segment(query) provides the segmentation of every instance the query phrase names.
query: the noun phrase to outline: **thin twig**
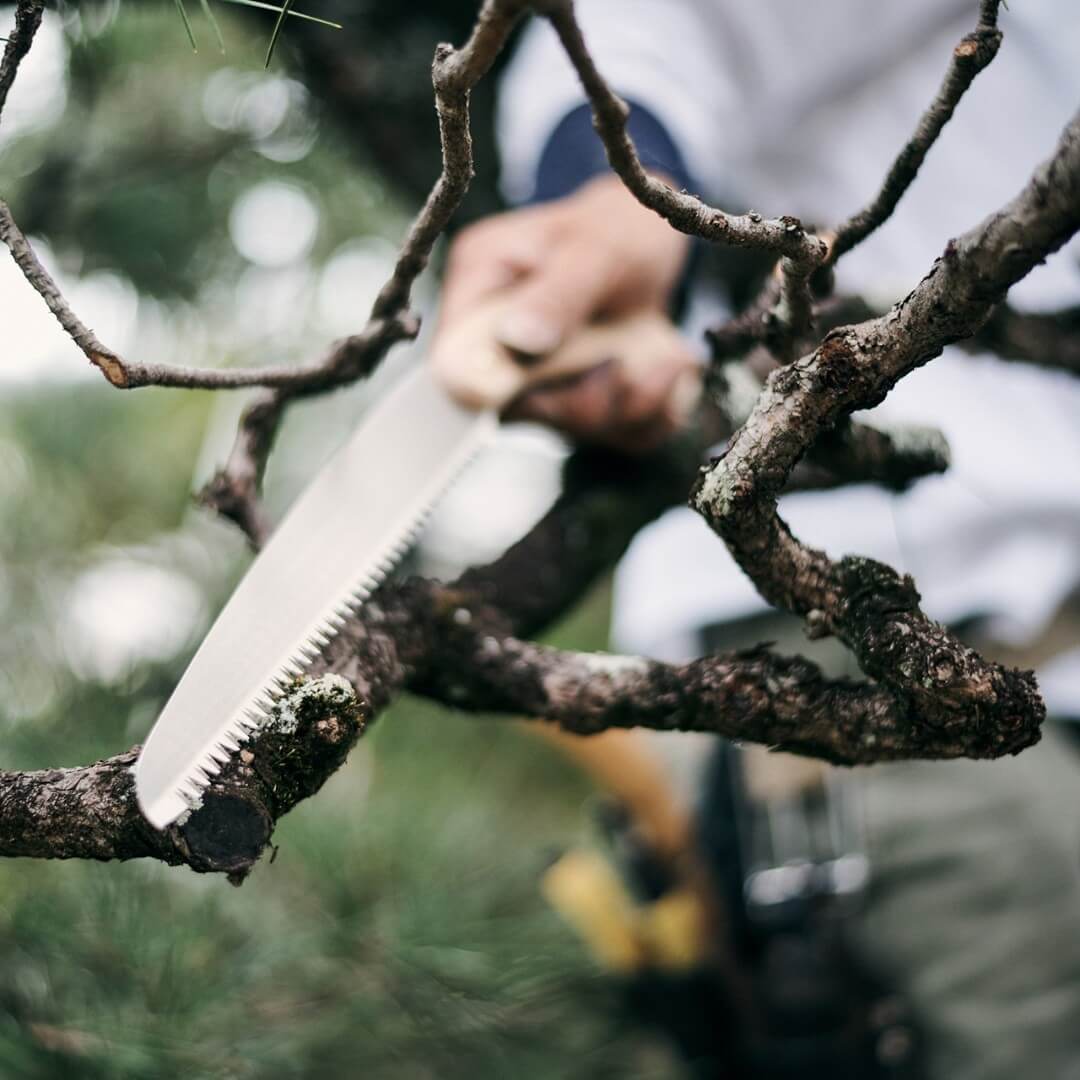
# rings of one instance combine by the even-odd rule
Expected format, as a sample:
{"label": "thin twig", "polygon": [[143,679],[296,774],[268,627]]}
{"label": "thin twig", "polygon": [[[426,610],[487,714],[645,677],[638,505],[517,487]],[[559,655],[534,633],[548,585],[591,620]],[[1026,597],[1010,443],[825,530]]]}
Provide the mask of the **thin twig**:
{"label": "thin twig", "polygon": [[716,363],[740,357],[757,344],[765,345],[778,361],[786,363],[795,357],[800,330],[803,334],[814,326],[812,293],[827,297],[832,289],[830,269],[840,257],[863,241],[892,215],[901,198],[916,177],[928,153],[976,76],[995,58],[1002,36],[996,24],[1001,0],[982,0],[978,24],[955,46],[944,79],[933,101],[922,115],[914,133],[896,157],[875,199],[832,233],[824,235],[830,249],[822,265],[812,269],[811,289],[802,288],[798,273],[775,274],[763,286],[758,296],[745,311],[708,333]]}
{"label": "thin twig", "polygon": [[644,169],[627,128],[629,106],[613,91],[596,66],[578,25],[571,0],[550,0],[543,7],[575,69],[592,109],[594,124],[612,168],[635,197],[682,232],[720,244],[772,253],[780,257],[780,302],[774,305],[774,316],[786,340],[796,341],[808,332],[812,323],[812,305],[809,292],[809,277],[826,260],[828,248],[824,240],[807,231],[796,217],[786,216],[769,220],[754,212],[740,215],[729,214],[684,191],[678,191]]}
{"label": "thin twig", "polygon": [[[324,362],[294,378],[261,384],[276,386],[276,391],[243,417],[229,460],[200,495],[201,501],[238,523],[257,548],[268,534],[265,518],[257,504],[260,482],[281,413],[293,398],[322,392],[351,382],[372,372],[392,345],[417,333],[420,320],[408,310],[413,285],[428,263],[433,246],[461,202],[473,177],[473,168],[468,105],[470,89],[487,73],[525,9],[525,0],[486,0],[467,43],[460,49],[444,44],[437,47],[432,70],[442,149],[442,169],[425,202],[411,224],[389,278],[374,301],[366,329],[340,343]],[[272,425],[263,421],[272,414]]]}
{"label": "thin twig", "polygon": [[15,222],[6,203],[0,198],[0,238],[8,248],[27,281],[39,294],[64,329],[92,363],[101,370],[110,383],[120,388],[127,385],[127,367],[112,350],[102,344],[91,329],[84,324],[74,313],[53,279],[38,259],[30,244]]}
{"label": "thin twig", "polygon": [[974,30],[963,38],[955,47],[945,76],[936,96],[919,121],[915,131],[894,161],[879,192],[872,201],[838,228],[831,246],[828,259],[829,266],[865,239],[891,216],[904,193],[916,177],[929,151],[952,116],[957,105],[975,78],[996,56],[1002,37],[997,25],[1000,0],[982,0],[979,20]]}

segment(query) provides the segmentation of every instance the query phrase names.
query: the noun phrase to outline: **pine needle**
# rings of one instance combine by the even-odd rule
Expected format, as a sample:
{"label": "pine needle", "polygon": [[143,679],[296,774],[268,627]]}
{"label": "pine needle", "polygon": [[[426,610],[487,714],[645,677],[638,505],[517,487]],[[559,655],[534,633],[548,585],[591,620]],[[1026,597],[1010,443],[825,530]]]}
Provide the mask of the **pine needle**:
{"label": "pine needle", "polygon": [[269,68],[275,46],[279,37],[282,28],[292,6],[293,0],[284,0],[278,15],[271,37],[268,47],[265,62],[265,67]]}
{"label": "pine needle", "polygon": [[[337,30],[341,30],[343,24],[298,11],[289,10],[289,16],[308,21]],[[274,4],[257,0],[222,0],[226,2],[280,13],[280,7]]]}
{"label": "pine needle", "polygon": [[206,18],[210,24],[216,37],[219,48],[223,56],[226,52],[223,35],[219,24],[210,6],[209,0],[200,0],[202,9]]}
{"label": "pine needle", "polygon": [[183,22],[193,51],[197,53],[198,49],[192,26],[183,2],[183,0],[173,0]]}

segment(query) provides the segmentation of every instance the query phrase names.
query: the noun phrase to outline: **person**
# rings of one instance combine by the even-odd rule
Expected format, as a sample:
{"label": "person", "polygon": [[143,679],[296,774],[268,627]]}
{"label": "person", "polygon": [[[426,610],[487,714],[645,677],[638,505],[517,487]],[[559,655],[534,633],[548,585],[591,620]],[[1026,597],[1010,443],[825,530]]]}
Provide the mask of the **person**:
{"label": "person", "polygon": [[[869,201],[939,84],[953,47],[977,22],[976,0],[919,0],[869,9],[857,0],[792,5],[782,0],[577,0],[578,19],[597,66],[631,106],[630,130],[647,169],[726,208],[793,214],[810,223],[835,224]],[[1039,746],[1005,762],[895,763],[865,770],[865,822],[873,870],[861,940],[913,1000],[925,1030],[931,1076],[949,1078],[1080,1077],[1080,765],[1052,726]],[[952,449],[952,468],[898,496],[867,487],[783,497],[781,511],[798,537],[835,555],[858,551],[913,574],[932,617],[977,626],[981,642],[1032,657],[1051,715],[1080,718],[1080,638],[1067,616],[1080,580],[1080,379],[952,348],[901,382],[872,416],[875,424],[927,423],[943,430]],[[549,25],[533,20],[501,80],[498,125],[504,194],[516,208],[465,229],[451,247],[433,353],[440,364],[439,342],[460,321],[494,300],[491,338],[512,355],[543,358],[596,318],[665,311],[687,283],[691,243],[634,200],[608,169],[579,85]],[[1032,0],[1002,12],[1003,45],[997,58],[976,80],[890,221],[838,264],[835,289],[885,305],[898,299],[924,275],[949,240],[1007,201],[1049,153],[1080,97],[1080,23],[1069,0]],[[711,643],[775,637],[763,602],[709,529],[687,509],[672,511],[638,537],[616,575],[614,635],[618,647],[676,661],[701,651],[704,627],[736,627]],[[538,386],[512,404],[511,415],[545,422],[572,437],[633,450],[660,443],[680,422],[671,391],[692,359],[689,348],[666,350],[646,373],[606,364],[574,380]],[[1010,303],[1025,309],[1061,309],[1080,298],[1080,249],[1075,242],[1011,290]]]}

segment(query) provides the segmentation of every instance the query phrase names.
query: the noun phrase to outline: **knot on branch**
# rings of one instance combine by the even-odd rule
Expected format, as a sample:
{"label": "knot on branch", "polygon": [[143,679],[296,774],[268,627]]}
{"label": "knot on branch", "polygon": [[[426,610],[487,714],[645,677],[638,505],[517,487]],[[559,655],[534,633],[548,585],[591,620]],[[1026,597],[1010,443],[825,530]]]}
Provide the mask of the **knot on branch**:
{"label": "knot on branch", "polygon": [[856,377],[858,368],[856,348],[849,328],[839,328],[826,335],[817,351],[816,363],[812,365],[817,377],[817,383],[823,391],[836,391],[850,389]]}
{"label": "knot on branch", "polygon": [[912,579],[868,558],[847,557],[835,565],[843,597],[837,622],[841,638],[853,649],[863,670],[909,703],[912,721],[934,730],[945,748],[973,757],[994,757],[1017,752],[1037,742],[1046,713],[1033,672],[1009,669],[984,659],[919,610],[919,595]]}
{"label": "knot on branch", "polygon": [[91,351],[89,358],[92,364],[99,368],[111,385],[120,389],[130,388],[133,384],[123,362],[114,353],[101,351]]}
{"label": "knot on branch", "polygon": [[729,467],[726,449],[721,455],[711,458],[708,464],[699,468],[698,474],[689,492],[688,505],[699,513],[716,529],[724,535],[725,524],[733,519],[746,517],[758,509],[759,496],[754,476],[745,470],[741,473]]}
{"label": "knot on branch", "polygon": [[432,64],[432,84],[438,95],[453,93],[456,88],[456,79],[457,70],[454,62],[457,52],[452,44],[445,42],[437,44],[434,52]]}
{"label": "knot on branch", "polygon": [[891,614],[916,610],[921,598],[910,575],[901,575],[887,565],[863,556],[846,556],[836,565],[844,601],[840,619],[850,625],[877,622]]}
{"label": "knot on branch", "polygon": [[973,74],[977,73],[991,61],[1000,47],[1002,32],[996,28],[980,25],[972,32],[964,36],[954,49],[954,55],[958,67],[974,69]]}

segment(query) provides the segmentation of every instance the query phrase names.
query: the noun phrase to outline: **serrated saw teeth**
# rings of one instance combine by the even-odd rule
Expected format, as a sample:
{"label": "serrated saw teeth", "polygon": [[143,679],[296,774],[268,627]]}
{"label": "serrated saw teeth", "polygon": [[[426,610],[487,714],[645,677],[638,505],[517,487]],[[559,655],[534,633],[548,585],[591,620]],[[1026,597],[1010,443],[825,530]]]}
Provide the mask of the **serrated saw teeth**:
{"label": "serrated saw teeth", "polygon": [[197,783],[194,778],[188,778],[184,784],[178,787],[177,791],[178,797],[192,809],[197,809],[200,805],[204,788]]}

